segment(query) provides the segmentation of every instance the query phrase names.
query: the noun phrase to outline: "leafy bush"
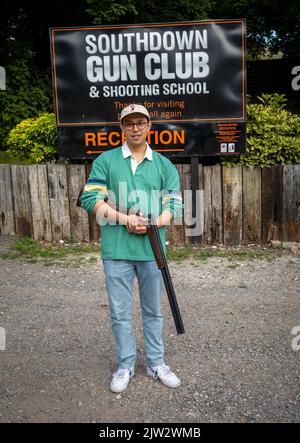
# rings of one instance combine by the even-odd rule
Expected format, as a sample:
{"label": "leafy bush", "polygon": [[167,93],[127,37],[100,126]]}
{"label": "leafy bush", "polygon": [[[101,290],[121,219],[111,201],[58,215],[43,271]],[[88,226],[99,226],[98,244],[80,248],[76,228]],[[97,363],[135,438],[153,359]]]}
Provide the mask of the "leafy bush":
{"label": "leafy bush", "polygon": [[32,162],[37,163],[51,161],[58,158],[56,146],[57,133],[56,130],[55,115],[45,113],[36,118],[25,119],[10,131],[7,141],[9,154],[17,156],[21,159],[30,159]]}
{"label": "leafy bush", "polygon": [[250,165],[271,166],[277,164],[300,164],[300,116],[291,113],[284,109],[286,100],[285,95],[275,94],[263,94],[259,99],[262,103],[247,105],[247,148],[246,155],[229,159],[224,159],[223,164],[230,166],[233,165]]}
{"label": "leafy bush", "polygon": [[24,119],[38,116],[41,112],[52,112],[53,108],[52,94],[50,73],[46,73],[39,70],[34,64],[30,57],[19,60],[13,64],[6,66],[6,90],[0,92],[0,148],[7,147],[7,138],[9,131]]}

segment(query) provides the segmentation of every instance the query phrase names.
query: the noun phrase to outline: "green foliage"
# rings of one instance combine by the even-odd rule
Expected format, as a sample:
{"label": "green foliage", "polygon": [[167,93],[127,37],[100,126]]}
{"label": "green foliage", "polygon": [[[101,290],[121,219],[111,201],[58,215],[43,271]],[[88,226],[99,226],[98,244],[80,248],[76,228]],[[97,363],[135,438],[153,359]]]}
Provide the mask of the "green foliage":
{"label": "green foliage", "polygon": [[229,160],[225,159],[222,163],[229,166],[238,165],[250,165],[271,166],[277,164],[300,164],[300,116],[289,112],[284,109],[286,99],[283,95],[277,94],[264,94],[259,98],[262,104],[249,104],[247,108],[247,151],[246,155],[240,157],[236,157]]}
{"label": "green foliage", "polygon": [[252,0],[214,0],[213,11],[211,18],[246,18],[247,22],[246,26],[247,30],[247,52],[254,57],[260,56],[261,54],[270,55],[282,52],[284,57],[297,57],[300,53],[300,34],[299,30],[300,16],[299,0],[290,0],[285,2],[270,0],[262,0],[258,1]]}
{"label": "green foliage", "polygon": [[10,131],[7,141],[9,154],[17,156],[21,159],[28,159],[34,163],[38,163],[52,161],[58,158],[56,147],[56,141],[57,137],[55,119],[55,115],[45,113],[36,118],[25,119]]}
{"label": "green foliage", "polygon": [[63,244],[47,244],[39,242],[29,237],[23,237],[18,240],[8,251],[0,254],[0,258],[12,260],[17,259],[31,263],[42,263],[46,266],[57,265],[78,267],[82,264],[86,265],[98,262],[99,249],[99,245],[87,244],[74,244],[65,240]]}
{"label": "green foliage", "polygon": [[50,75],[42,72],[32,65],[30,59],[21,59],[16,62],[6,67],[6,79],[7,81],[6,90],[0,92],[0,147],[6,147],[7,137],[9,132],[13,127],[24,119],[37,116],[42,112],[46,112],[52,109],[52,93],[51,88]]}
{"label": "green foliage", "polygon": [[4,151],[0,150],[0,164],[32,164],[32,161],[31,161],[27,159],[22,159],[22,160],[17,156],[11,155],[13,154],[8,153],[8,151]]}
{"label": "green foliage", "polygon": [[276,54],[281,51],[284,56],[297,57],[300,52],[300,35],[299,31],[300,15],[299,0],[290,0],[284,4],[284,15],[282,9],[282,2],[271,0],[262,0],[258,1],[250,0],[158,0],[129,0],[122,2],[115,0],[87,0],[86,12],[91,16],[94,24],[110,24],[149,23],[206,19],[246,18],[247,22],[247,51],[249,55],[255,58],[262,54]]}
{"label": "green foliage", "polygon": [[287,101],[288,101],[284,94],[272,93],[274,94],[264,94],[264,93],[259,97],[257,97],[260,102],[265,106],[268,106],[273,109],[278,109],[282,108],[283,109],[286,105]]}
{"label": "green foliage", "polygon": [[137,16],[138,13],[135,7],[135,0],[130,0],[121,3],[115,0],[109,0],[99,1],[87,0],[88,7],[87,12],[94,18],[93,23],[96,24],[104,23],[117,22],[123,17],[127,15]]}
{"label": "green foliage", "polygon": [[[208,260],[212,257],[218,257],[227,258],[229,262],[233,262],[226,266],[233,269],[240,265],[237,262],[256,259],[270,261],[282,256],[285,252],[282,248],[268,248],[268,249],[255,246],[245,247],[237,247],[227,248],[221,247],[213,248],[209,247],[205,248],[197,247],[190,245],[185,246],[167,246],[167,252],[168,260],[172,261],[181,262],[187,259],[192,259],[191,265],[196,266],[200,266],[207,263]],[[239,287],[246,287],[244,284]]]}
{"label": "green foliage", "polygon": [[214,4],[211,0],[178,0],[175,2],[172,0],[147,0],[143,2],[139,0],[128,0],[125,2],[120,2],[116,0],[87,0],[87,11],[93,18],[93,23],[98,24],[107,23],[105,24],[128,23],[150,23],[175,21],[196,20],[208,18],[211,10]]}

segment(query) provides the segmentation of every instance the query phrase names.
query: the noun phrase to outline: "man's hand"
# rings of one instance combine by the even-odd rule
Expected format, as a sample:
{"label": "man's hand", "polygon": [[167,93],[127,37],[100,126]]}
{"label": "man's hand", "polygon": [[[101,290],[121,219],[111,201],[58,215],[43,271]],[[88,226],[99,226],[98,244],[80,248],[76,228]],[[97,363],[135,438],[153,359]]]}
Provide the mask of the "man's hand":
{"label": "man's hand", "polygon": [[147,230],[146,224],[147,220],[144,217],[135,215],[136,214],[131,214],[127,216],[127,220],[126,227],[128,231],[128,232],[136,234],[146,234]]}
{"label": "man's hand", "polygon": [[159,229],[160,227],[170,225],[173,219],[173,214],[169,211],[165,209],[156,220],[156,224]]}

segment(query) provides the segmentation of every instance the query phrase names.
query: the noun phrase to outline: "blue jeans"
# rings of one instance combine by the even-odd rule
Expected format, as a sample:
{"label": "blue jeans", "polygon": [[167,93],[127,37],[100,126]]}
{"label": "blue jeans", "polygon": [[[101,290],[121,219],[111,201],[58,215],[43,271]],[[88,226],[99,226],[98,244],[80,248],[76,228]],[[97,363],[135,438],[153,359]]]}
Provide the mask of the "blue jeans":
{"label": "blue jeans", "polygon": [[117,358],[119,367],[123,368],[134,367],[136,359],[136,344],[133,332],[132,317],[132,291],[134,276],[136,275],[138,280],[143,327],[144,341],[144,347],[148,365],[151,366],[161,365],[164,361],[164,349],[162,341],[163,317],[161,313],[160,307],[163,279],[155,261],[110,260],[103,260],[106,287],[108,294],[112,329],[115,340]]}

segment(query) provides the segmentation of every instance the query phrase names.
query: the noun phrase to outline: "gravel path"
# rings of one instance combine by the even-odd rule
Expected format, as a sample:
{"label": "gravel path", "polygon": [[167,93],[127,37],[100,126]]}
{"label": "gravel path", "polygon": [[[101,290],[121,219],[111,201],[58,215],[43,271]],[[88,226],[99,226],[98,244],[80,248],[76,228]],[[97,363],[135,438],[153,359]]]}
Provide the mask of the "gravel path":
{"label": "gravel path", "polygon": [[[299,373],[300,351],[294,350],[292,329],[300,324],[300,253],[290,253],[272,261],[258,260],[234,261],[239,266],[233,267],[226,258],[210,258],[207,263],[186,260],[181,263],[171,262],[170,267],[186,330],[186,335],[177,337],[166,296],[162,304],[165,317],[164,341],[166,352],[166,361],[182,378],[182,386],[173,391],[146,376],[137,288],[135,283],[135,305],[134,314],[138,351],[136,375],[123,394],[112,394],[108,388],[115,361],[101,261],[92,265],[73,268],[26,263],[16,260],[0,260],[0,324],[6,331],[6,350],[0,350],[0,422],[157,422],[300,422],[300,377]],[[4,251],[12,240],[2,236],[1,246]]]}

